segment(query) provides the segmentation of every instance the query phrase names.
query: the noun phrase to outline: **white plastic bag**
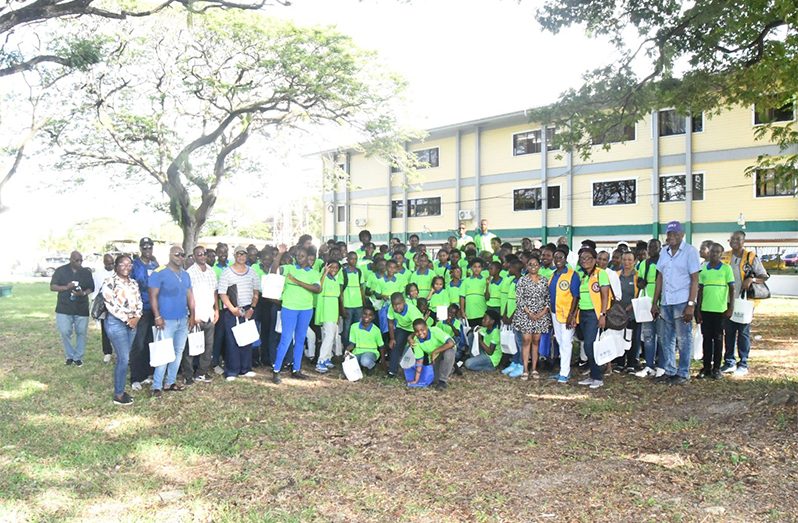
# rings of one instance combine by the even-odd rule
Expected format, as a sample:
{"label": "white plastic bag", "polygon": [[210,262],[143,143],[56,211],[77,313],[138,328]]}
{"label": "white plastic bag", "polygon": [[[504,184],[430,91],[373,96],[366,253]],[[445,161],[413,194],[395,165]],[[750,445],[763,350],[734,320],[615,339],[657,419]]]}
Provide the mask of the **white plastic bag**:
{"label": "white plastic bag", "polygon": [[741,324],[749,324],[752,322],[754,307],[753,301],[737,298],[734,302],[734,308],[731,321]]}
{"label": "white plastic bag", "polygon": [[436,313],[437,321],[440,322],[446,321],[448,318],[448,306],[444,305],[440,305],[436,307]]}
{"label": "white plastic bag", "polygon": [[197,356],[203,354],[205,350],[205,334],[200,330],[198,326],[195,326],[193,330],[189,333],[188,338],[188,356]]}
{"label": "white plastic bag", "polygon": [[405,351],[404,355],[400,361],[401,368],[406,369],[414,368],[416,359],[412,347],[408,346]]}
{"label": "white plastic bag", "polygon": [[362,379],[363,375],[358,361],[356,357],[348,353],[342,364],[342,367],[344,374],[349,381],[354,382]]}
{"label": "white plastic bag", "polygon": [[624,342],[623,338],[620,332],[614,333],[608,330],[603,332],[595,342],[593,348],[595,361],[597,365],[603,365],[624,354],[624,350],[623,346]]}
{"label": "white plastic bag", "polygon": [[480,352],[480,345],[479,340],[481,333],[479,328],[475,328],[474,330],[472,343],[471,348],[471,356],[478,356]]}
{"label": "white plastic bag", "polygon": [[635,321],[639,323],[651,322],[653,321],[653,317],[651,313],[652,303],[652,299],[647,296],[641,296],[631,300],[632,304]]}
{"label": "white plastic bag", "polygon": [[281,300],[285,282],[285,277],[278,274],[263,274],[261,281],[261,293],[264,298],[277,300]]}
{"label": "white plastic bag", "polygon": [[246,320],[242,323],[238,322],[231,330],[235,339],[236,343],[239,347],[244,347],[253,343],[259,339],[259,335],[255,321],[251,320]]}
{"label": "white plastic bag", "polygon": [[278,310],[277,313],[276,318],[275,329],[275,333],[281,334],[282,332],[281,311],[282,310]]}
{"label": "white plastic bag", "polygon": [[693,360],[699,360],[703,359],[703,336],[702,331],[700,325],[696,325],[692,340],[693,356]]}
{"label": "white plastic bag", "polygon": [[518,352],[518,347],[517,347],[515,334],[511,326],[507,325],[501,327],[501,348],[502,352],[506,354],[513,355]]}
{"label": "white plastic bag", "polygon": [[173,338],[164,338],[163,331],[162,329],[157,329],[155,335],[154,341],[149,344],[150,354],[150,366],[155,368],[172,363],[175,359],[176,355],[175,354]]}

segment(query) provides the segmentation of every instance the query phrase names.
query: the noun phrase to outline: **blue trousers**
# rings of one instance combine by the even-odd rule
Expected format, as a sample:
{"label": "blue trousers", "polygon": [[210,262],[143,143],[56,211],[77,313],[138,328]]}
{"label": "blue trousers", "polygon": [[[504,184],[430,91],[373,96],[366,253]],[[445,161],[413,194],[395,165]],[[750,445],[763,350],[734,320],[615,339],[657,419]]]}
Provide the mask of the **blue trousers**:
{"label": "blue trousers", "polygon": [[[236,376],[244,374],[252,370],[252,344],[239,347],[231,330],[238,324],[238,319],[226,308],[223,312],[222,321],[224,325],[225,339],[225,362],[224,373],[225,377]],[[249,310],[248,306],[243,308]]]}
{"label": "blue trousers", "polygon": [[661,345],[663,336],[662,335],[663,319],[659,317],[652,322],[641,323],[641,334],[646,364],[649,368],[653,369],[657,367],[664,368],[662,361],[662,352]]}
{"label": "blue trousers", "polygon": [[282,367],[284,359],[288,351],[289,345],[294,341],[293,358],[293,372],[301,371],[301,364],[303,351],[307,330],[313,315],[313,309],[299,310],[290,309],[283,307],[281,313],[282,333],[280,342],[277,348],[276,358],[273,363],[274,372],[279,372]]}
{"label": "blue trousers", "polygon": [[[82,360],[85,350],[88,325],[88,316],[81,316],[56,313],[56,325],[60,335],[64,349],[66,359],[77,360]],[[75,345],[72,344],[72,337],[74,331],[75,337]]]}
{"label": "blue trousers", "polygon": [[352,324],[359,322],[362,316],[362,307],[355,308],[344,308],[343,324],[342,341],[343,347],[347,347],[349,344],[349,333]]}
{"label": "blue trousers", "polygon": [[[692,353],[692,323],[686,323],[682,318],[687,303],[662,305],[660,316],[663,321],[663,358],[666,375],[670,376],[677,375],[683,378],[689,378]],[[677,370],[676,361],[677,337],[678,339],[679,361]]]}
{"label": "blue trousers", "polygon": [[114,394],[117,396],[123,395],[125,388],[125,382],[128,368],[130,351],[136,334],[136,329],[132,329],[128,325],[109,313],[103,323],[104,329],[117,355],[114,370]]}
{"label": "blue trousers", "polygon": [[165,319],[163,332],[164,338],[171,338],[173,341],[173,347],[175,355],[175,360],[168,364],[154,368],[152,390],[159,390],[165,387],[167,388],[175,383],[178,371],[182,361],[182,356],[188,337],[188,317],[172,320]]}
{"label": "blue trousers", "polygon": [[598,336],[598,319],[593,309],[580,309],[579,319],[582,331],[585,352],[587,356],[590,369],[590,377],[595,380],[603,380],[603,370],[596,362],[594,354],[594,343]]}
{"label": "blue trousers", "polygon": [[730,365],[735,364],[735,343],[740,357],[739,367],[748,367],[748,358],[750,350],[750,324],[743,324],[737,323],[728,319],[724,319],[725,343],[725,352],[724,356],[725,362]]}
{"label": "blue trousers", "polygon": [[398,374],[400,361],[404,353],[410,333],[398,327],[394,329],[394,334],[395,344],[390,353],[390,358],[389,371],[393,374]]}

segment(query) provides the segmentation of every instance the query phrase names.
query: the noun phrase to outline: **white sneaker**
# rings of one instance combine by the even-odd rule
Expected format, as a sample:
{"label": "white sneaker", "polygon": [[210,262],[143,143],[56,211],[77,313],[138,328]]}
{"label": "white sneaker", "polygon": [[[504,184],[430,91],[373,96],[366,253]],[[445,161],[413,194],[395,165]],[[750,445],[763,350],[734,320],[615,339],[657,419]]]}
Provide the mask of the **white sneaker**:
{"label": "white sneaker", "polygon": [[249,371],[243,375],[243,377],[247,377],[249,378],[257,376],[255,375],[257,374],[253,371]]}
{"label": "white sneaker", "polygon": [[655,371],[655,378],[658,378],[664,375],[665,373],[665,369],[661,368],[656,368]]}
{"label": "white sneaker", "polygon": [[152,377],[149,377],[147,378],[140,383],[144,384],[152,384],[153,382]]}
{"label": "white sneaker", "polygon": [[138,391],[142,390],[142,384],[139,382],[133,382],[131,385],[132,390]]}
{"label": "white sneaker", "polygon": [[111,355],[109,354],[105,354],[103,358],[103,362],[106,364],[110,362],[111,360]]}
{"label": "white sneaker", "polygon": [[231,382],[236,380],[236,377],[234,376],[229,376],[225,378],[227,380],[225,381]]}
{"label": "white sneaker", "polygon": [[214,367],[214,371],[215,373],[220,375],[224,373],[224,369],[221,366],[217,365],[218,366]]}
{"label": "white sneaker", "polygon": [[737,377],[744,376],[748,375],[749,371],[747,367],[744,367],[738,366],[734,372],[733,375]]}
{"label": "white sneaker", "polygon": [[645,368],[640,371],[633,373],[637,377],[643,378],[653,376],[656,374],[656,371],[650,367],[646,366]]}
{"label": "white sneaker", "polygon": [[593,381],[589,386],[590,389],[596,389],[604,386],[604,382],[600,380],[593,380]]}
{"label": "white sneaker", "polygon": [[594,380],[592,378],[588,378],[578,382],[578,385],[585,386],[590,386],[593,384]]}

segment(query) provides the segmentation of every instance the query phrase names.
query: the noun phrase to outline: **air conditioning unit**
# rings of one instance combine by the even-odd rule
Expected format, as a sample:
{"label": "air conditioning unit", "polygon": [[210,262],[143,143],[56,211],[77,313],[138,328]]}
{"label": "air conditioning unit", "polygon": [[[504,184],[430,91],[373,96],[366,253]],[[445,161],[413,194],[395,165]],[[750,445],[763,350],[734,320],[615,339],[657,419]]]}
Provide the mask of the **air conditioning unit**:
{"label": "air conditioning unit", "polygon": [[462,221],[464,221],[473,220],[474,214],[472,210],[469,210],[463,209],[458,211],[458,219]]}
{"label": "air conditioning unit", "polygon": [[367,223],[367,219],[363,218],[356,218],[354,222],[357,227],[364,227]]}

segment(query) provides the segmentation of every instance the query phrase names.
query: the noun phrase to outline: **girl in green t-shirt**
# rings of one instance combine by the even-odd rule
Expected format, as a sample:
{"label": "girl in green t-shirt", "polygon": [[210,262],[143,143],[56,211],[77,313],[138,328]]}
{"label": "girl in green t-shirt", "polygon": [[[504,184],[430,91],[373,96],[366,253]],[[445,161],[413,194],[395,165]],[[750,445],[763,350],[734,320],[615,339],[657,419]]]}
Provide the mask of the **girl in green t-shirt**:
{"label": "girl in green t-shirt", "polygon": [[340,269],[340,264],[336,261],[330,261],[324,269],[319,282],[321,289],[315,311],[315,323],[321,326],[321,345],[315,370],[322,374],[327,373],[333,365],[331,360],[334,348],[338,355],[342,353],[341,338],[338,334],[338,322],[341,315],[341,296],[342,286],[337,277]]}
{"label": "girl in green t-shirt", "polygon": [[480,353],[476,356],[468,358],[465,362],[466,369],[474,371],[492,371],[496,369],[501,361],[502,355],[500,339],[500,314],[494,310],[488,309],[482,319],[481,325],[473,335],[479,337]]}

